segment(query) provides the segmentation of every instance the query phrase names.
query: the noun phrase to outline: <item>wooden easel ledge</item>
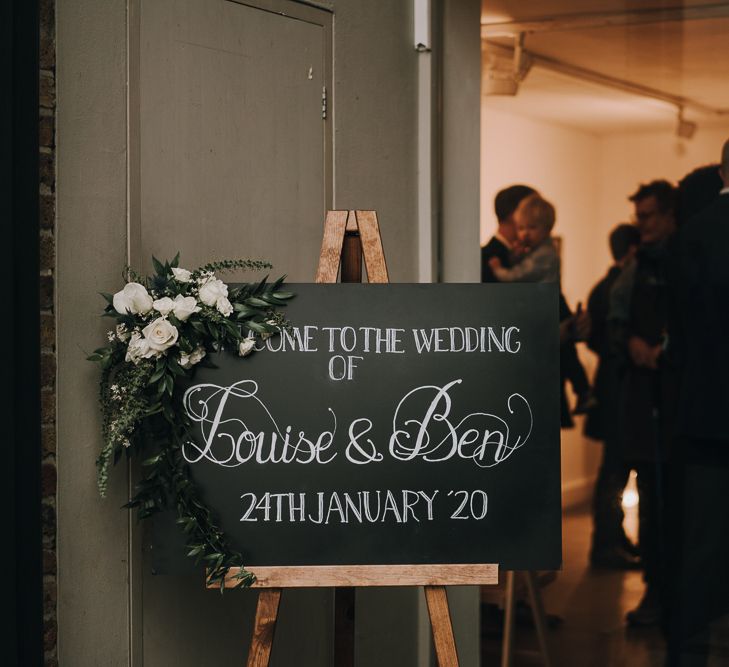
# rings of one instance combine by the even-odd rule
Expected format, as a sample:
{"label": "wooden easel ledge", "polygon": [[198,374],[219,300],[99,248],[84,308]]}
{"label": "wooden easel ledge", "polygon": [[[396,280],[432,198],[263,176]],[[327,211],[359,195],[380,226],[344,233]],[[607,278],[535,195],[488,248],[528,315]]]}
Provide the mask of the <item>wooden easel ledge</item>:
{"label": "wooden easel ledge", "polygon": [[[485,585],[496,585],[498,581],[498,565],[494,564],[413,564],[409,565],[298,566],[266,567],[251,567],[250,571],[257,576],[252,588],[305,587],[403,586],[454,585],[471,585],[475,582]],[[236,576],[239,568],[231,568],[225,580],[225,588],[235,587],[237,583]],[[208,585],[208,588],[219,588],[219,583]]]}

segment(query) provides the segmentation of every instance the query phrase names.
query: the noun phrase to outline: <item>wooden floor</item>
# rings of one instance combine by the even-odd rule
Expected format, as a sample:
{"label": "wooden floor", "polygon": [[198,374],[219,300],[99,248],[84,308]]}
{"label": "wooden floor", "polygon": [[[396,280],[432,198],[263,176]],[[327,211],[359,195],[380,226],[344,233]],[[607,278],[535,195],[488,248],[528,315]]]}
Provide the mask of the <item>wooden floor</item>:
{"label": "wooden floor", "polygon": [[[658,629],[627,630],[625,624],[625,613],[637,605],[644,591],[641,572],[601,571],[592,570],[587,563],[591,530],[591,519],[588,508],[566,513],[563,524],[564,565],[556,580],[542,590],[546,611],[563,619],[562,624],[548,633],[553,667],[662,667],[664,658],[663,641]],[[535,634],[529,627],[517,626],[513,667],[541,665]],[[482,665],[489,667],[500,665],[500,638],[489,632],[482,640]],[[634,530],[635,517],[632,511],[627,518],[626,525],[629,533]]]}
{"label": "wooden floor", "polygon": [[[563,518],[563,569],[554,581],[543,588],[542,593],[546,612],[561,617],[562,624],[550,630],[548,637],[552,667],[663,667],[665,655],[663,639],[658,629],[627,629],[624,621],[626,612],[637,605],[643,594],[642,574],[638,571],[597,571],[589,568],[588,557],[592,524],[589,507],[566,512]],[[534,631],[530,627],[517,626],[514,643],[515,653],[511,667],[529,667],[542,664]],[[711,652],[707,667],[729,667],[729,614],[716,621],[712,627]],[[501,637],[486,626],[487,633],[482,635],[482,666],[499,667],[501,663]],[[635,541],[637,530],[637,506],[626,511],[625,531]]]}

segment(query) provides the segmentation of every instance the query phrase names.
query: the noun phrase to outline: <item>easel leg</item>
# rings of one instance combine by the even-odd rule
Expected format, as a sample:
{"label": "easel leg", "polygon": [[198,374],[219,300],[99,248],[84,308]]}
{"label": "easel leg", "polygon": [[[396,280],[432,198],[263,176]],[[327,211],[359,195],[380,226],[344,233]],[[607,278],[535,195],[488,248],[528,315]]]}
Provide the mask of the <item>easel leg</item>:
{"label": "easel leg", "polygon": [[425,586],[424,588],[431,624],[437,660],[439,667],[455,667],[459,665],[445,586]]}
{"label": "easel leg", "polygon": [[334,664],[338,667],[354,667],[354,644],[355,622],[355,589],[351,587],[335,588],[335,631]]}
{"label": "easel leg", "polygon": [[516,600],[515,599],[515,571],[506,571],[506,582],[504,618],[504,623],[502,643],[501,667],[511,667],[512,657]]}
{"label": "easel leg", "polygon": [[246,667],[268,667],[274,635],[279,605],[282,589],[278,588],[260,590],[258,598],[253,633]]}
{"label": "easel leg", "polygon": [[534,571],[529,571],[525,573],[526,575],[528,592],[541,652],[545,667],[550,667],[551,664],[549,656],[547,641],[547,630],[544,609],[542,603],[541,596]]}

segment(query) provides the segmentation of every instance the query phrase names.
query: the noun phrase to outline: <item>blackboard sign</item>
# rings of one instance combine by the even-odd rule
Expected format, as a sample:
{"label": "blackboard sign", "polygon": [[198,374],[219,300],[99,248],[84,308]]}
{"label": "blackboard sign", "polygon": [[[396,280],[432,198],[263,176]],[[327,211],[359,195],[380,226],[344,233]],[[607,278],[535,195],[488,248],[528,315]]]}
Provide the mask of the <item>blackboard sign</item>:
{"label": "blackboard sign", "polygon": [[306,285],[292,285],[297,296],[284,311],[294,329],[258,344],[258,350],[245,359],[226,352],[214,359],[218,369],[200,368],[184,396],[184,408],[195,426],[194,438],[183,449],[193,475],[235,547],[244,554],[246,566],[498,563],[504,569],[557,569],[561,565],[558,294],[556,284],[460,285]]}

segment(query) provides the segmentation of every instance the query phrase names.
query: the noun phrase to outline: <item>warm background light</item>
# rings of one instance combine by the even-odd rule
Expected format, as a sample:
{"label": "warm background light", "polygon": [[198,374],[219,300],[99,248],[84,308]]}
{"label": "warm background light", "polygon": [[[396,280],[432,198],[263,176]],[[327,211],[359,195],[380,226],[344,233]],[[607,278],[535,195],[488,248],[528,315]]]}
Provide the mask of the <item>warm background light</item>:
{"label": "warm background light", "polygon": [[622,506],[624,510],[630,509],[638,506],[639,498],[636,481],[636,475],[635,471],[631,471],[628,483],[623,493],[622,500]]}

